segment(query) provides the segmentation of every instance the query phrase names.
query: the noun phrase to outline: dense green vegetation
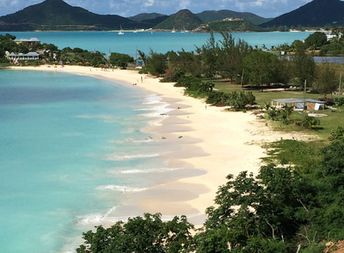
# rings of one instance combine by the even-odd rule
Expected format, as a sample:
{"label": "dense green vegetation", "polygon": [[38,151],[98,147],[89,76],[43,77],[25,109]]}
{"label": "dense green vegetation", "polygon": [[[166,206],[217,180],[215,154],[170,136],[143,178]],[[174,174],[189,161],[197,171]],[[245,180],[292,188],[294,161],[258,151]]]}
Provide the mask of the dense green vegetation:
{"label": "dense green vegetation", "polygon": [[304,128],[309,129],[314,128],[320,125],[320,120],[317,118],[310,116],[306,113],[302,113],[300,116],[302,117],[292,117],[293,109],[292,107],[285,106],[285,107],[281,109],[277,109],[274,107],[269,107],[266,111],[266,118],[271,120],[273,121],[277,121],[281,122],[285,125],[288,125],[293,124],[302,128]]}
{"label": "dense green vegetation", "polygon": [[181,10],[174,14],[170,16],[162,22],[154,27],[157,29],[171,29],[186,30],[184,29],[190,30],[194,29],[198,27],[202,24],[202,22],[197,16],[197,15],[188,10],[184,9],[186,10]]}
{"label": "dense green vegetation", "polygon": [[290,55],[294,54],[298,51],[303,50],[306,54],[310,55],[319,56],[340,56],[344,55],[344,29],[340,28],[332,29],[332,35],[336,36],[328,40],[326,34],[322,32],[316,32],[310,35],[304,42],[299,40],[294,41],[291,45],[282,45],[274,49],[286,52]]}
{"label": "dense green vegetation", "polygon": [[[245,253],[266,252],[277,253],[308,252],[321,253],[327,241],[336,241],[344,238],[343,201],[344,189],[343,185],[344,159],[344,129],[339,129],[333,133],[330,143],[326,144],[305,143],[291,140],[278,142],[271,147],[269,162],[275,162],[262,167],[257,177],[244,171],[236,177],[229,175],[226,184],[220,187],[215,198],[215,205],[207,209],[207,220],[202,228],[193,233],[193,227],[184,217],[180,218],[176,217],[170,222],[161,222],[159,215],[147,215],[143,218],[137,217],[125,223],[118,223],[108,229],[98,227],[95,232],[90,231],[84,234],[85,243],[77,250],[83,253],[128,252],[186,252],[217,253],[236,252]],[[173,229],[168,224],[173,224]]]}
{"label": "dense green vegetation", "polygon": [[[152,52],[147,55],[139,51],[140,57],[145,63],[143,71],[161,77],[167,82],[177,82],[178,86],[186,87],[186,94],[192,96],[206,98],[208,103],[220,106],[230,106],[237,110],[243,110],[256,101],[251,97],[258,96],[257,102],[262,106],[270,102],[274,98],[294,97],[299,98],[307,97],[319,99],[338,90],[340,69],[336,69],[333,65],[329,64],[316,65],[312,57],[308,55],[305,44],[308,43],[309,47],[324,43],[324,34],[316,33],[307,38],[306,43],[299,41],[294,42],[292,46],[295,51],[293,57],[289,60],[266,51],[250,47],[245,41],[235,41],[229,33],[222,33],[222,40],[216,41],[212,35],[207,43],[191,52],[169,52],[165,54]],[[305,115],[301,118],[293,120],[294,125],[312,129],[319,124],[318,120]],[[274,84],[281,85],[285,88],[294,87],[291,91],[276,93],[259,93],[255,91],[274,88]],[[216,90],[210,90],[203,85],[209,81],[214,82]],[[245,93],[243,88],[251,89],[252,93]],[[223,85],[217,80],[225,80]],[[306,87],[308,94],[302,93]]]}
{"label": "dense green vegetation", "polygon": [[259,27],[254,25],[247,21],[243,20],[232,21],[220,20],[216,20],[218,21],[213,21],[208,23],[207,26],[207,30],[216,32],[231,31],[260,31],[263,30]]}
{"label": "dense green vegetation", "polygon": [[221,10],[217,11],[204,11],[196,15],[204,22],[207,23],[214,21],[217,21],[222,20],[228,18],[237,18],[245,20],[254,25],[259,25],[266,22],[270,20],[269,18],[264,18],[252,13],[246,12],[237,12],[229,10]]}
{"label": "dense green vegetation", "polygon": [[134,59],[128,55],[124,54],[112,53],[109,59],[102,53],[98,51],[93,52],[79,48],[70,48],[68,47],[61,50],[52,44],[40,43],[31,43],[23,42],[17,43],[14,36],[8,34],[4,35],[0,35],[0,63],[9,63],[9,60],[6,59],[5,52],[21,53],[36,52],[40,53],[40,61],[20,61],[16,64],[26,65],[55,64],[75,65],[99,67],[111,67],[113,66],[122,68],[126,68],[129,63],[133,63]]}
{"label": "dense green vegetation", "polygon": [[134,58],[126,54],[115,53],[111,53],[109,60],[109,61],[113,66],[117,66],[123,69],[126,69],[130,63],[134,63]]}

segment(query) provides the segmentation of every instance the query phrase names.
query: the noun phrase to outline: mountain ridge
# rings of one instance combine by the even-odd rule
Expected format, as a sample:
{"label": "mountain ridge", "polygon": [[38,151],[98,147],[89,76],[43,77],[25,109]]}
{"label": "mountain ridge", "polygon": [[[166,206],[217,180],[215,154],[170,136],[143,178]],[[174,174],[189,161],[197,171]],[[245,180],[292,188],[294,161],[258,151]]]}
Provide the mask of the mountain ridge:
{"label": "mountain ridge", "polygon": [[179,29],[187,29],[191,30],[207,22],[230,17],[234,18],[244,14],[259,20],[264,19],[252,13],[247,13],[241,14],[230,10],[214,11],[206,11],[196,14],[188,10],[181,10],[171,15],[167,15],[159,13],[141,13],[137,15],[129,17],[124,17],[117,15],[102,15],[91,12],[81,7],[72,6],[62,0],[47,0],[27,7],[14,13],[0,17],[0,31],[21,31],[44,30],[113,30],[122,28],[125,29],[132,29],[153,28],[170,30],[174,28]]}
{"label": "mountain ridge", "polygon": [[82,26],[86,29],[98,29],[119,29],[120,27],[127,28],[133,28],[141,25],[137,22],[117,15],[102,15],[93,13],[83,8],[72,6],[61,0],[47,0],[45,1],[25,8],[12,14],[11,14],[0,17],[0,23],[11,25],[26,25],[36,28],[34,29],[55,28],[69,26],[73,27]]}
{"label": "mountain ridge", "polygon": [[314,0],[292,11],[277,17],[272,20],[261,25],[264,27],[282,27],[280,26],[293,27],[301,26],[306,27],[319,27],[329,25],[344,25],[344,2],[339,0]]}

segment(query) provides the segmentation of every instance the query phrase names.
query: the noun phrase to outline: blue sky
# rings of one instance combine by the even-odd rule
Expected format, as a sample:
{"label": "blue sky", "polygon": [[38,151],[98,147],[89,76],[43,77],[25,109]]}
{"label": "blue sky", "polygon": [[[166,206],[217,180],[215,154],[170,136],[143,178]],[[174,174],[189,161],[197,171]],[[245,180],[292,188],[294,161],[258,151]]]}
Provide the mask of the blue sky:
{"label": "blue sky", "polygon": [[[265,17],[274,17],[297,8],[312,0],[65,0],[70,4],[80,6],[97,13],[108,14],[116,14],[126,16],[134,15],[143,12],[158,12],[168,14],[173,13],[180,9],[187,8],[195,12],[200,12],[204,10],[211,10],[228,9],[238,11],[245,11],[252,12]],[[41,2],[44,0],[0,0],[0,15],[12,13],[32,4]]]}

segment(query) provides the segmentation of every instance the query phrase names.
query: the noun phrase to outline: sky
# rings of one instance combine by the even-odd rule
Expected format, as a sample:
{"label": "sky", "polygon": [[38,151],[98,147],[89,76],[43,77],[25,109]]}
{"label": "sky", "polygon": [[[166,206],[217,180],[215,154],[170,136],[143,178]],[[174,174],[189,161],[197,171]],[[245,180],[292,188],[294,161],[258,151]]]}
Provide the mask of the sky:
{"label": "sky", "polygon": [[[165,14],[171,14],[181,9],[187,8],[196,13],[206,10],[213,10],[228,9],[236,11],[241,11],[252,12],[264,17],[275,17],[297,8],[312,0],[64,0],[73,6],[80,6],[96,13],[105,14],[116,14],[124,16],[130,16],[144,12],[157,12]],[[3,15],[12,13],[30,5],[44,1],[42,0],[0,0],[0,15]]]}

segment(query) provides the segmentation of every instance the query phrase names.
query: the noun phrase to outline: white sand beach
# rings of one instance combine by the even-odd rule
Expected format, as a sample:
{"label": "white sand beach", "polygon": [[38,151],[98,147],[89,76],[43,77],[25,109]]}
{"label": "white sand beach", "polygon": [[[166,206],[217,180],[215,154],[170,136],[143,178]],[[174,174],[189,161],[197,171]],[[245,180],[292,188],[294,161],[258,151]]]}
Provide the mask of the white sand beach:
{"label": "white sand beach", "polygon": [[273,131],[251,113],[235,112],[224,111],[224,108],[208,106],[201,100],[185,96],[182,88],[175,88],[172,83],[160,83],[159,79],[140,74],[136,71],[124,70],[105,70],[87,67],[73,66],[56,67],[50,66],[41,66],[39,67],[15,67],[11,69],[22,70],[53,71],[84,75],[112,80],[128,85],[136,84],[135,89],[146,89],[149,93],[159,95],[173,110],[162,117],[161,125],[154,125],[145,129],[155,138],[165,142],[175,151],[164,157],[172,167],[187,166],[198,169],[202,172],[176,179],[165,178],[162,183],[146,191],[138,192],[125,200],[126,207],[116,210],[116,216],[140,215],[144,212],[159,212],[166,216],[180,215],[184,214],[190,216],[190,221],[196,224],[201,224],[204,220],[205,209],[212,205],[218,187],[226,182],[226,175],[231,174],[236,175],[242,171],[257,173],[261,164],[261,158],[265,156],[265,150],[262,146],[263,143],[274,141],[284,138],[300,138],[300,134],[286,134]]}

